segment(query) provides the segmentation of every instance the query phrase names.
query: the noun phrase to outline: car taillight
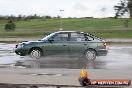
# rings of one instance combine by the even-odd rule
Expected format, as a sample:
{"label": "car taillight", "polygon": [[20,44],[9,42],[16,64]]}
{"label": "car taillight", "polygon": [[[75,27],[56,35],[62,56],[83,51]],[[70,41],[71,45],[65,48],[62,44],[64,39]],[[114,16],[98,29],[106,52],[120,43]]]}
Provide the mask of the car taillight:
{"label": "car taillight", "polygon": [[103,43],[104,47],[107,47],[107,43]]}
{"label": "car taillight", "polygon": [[107,43],[103,43],[103,46],[107,49],[105,50],[109,50],[109,48]]}

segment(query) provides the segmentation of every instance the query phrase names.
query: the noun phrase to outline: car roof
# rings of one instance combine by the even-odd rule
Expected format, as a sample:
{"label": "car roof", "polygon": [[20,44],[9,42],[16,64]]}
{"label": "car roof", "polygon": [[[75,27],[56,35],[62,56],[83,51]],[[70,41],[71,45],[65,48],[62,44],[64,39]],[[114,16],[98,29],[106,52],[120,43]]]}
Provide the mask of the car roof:
{"label": "car roof", "polygon": [[72,31],[58,31],[55,33],[66,33],[64,32],[72,33],[76,33],[74,32],[79,33],[85,33],[83,32]]}
{"label": "car roof", "polygon": [[77,32],[75,31],[57,31],[60,32]]}

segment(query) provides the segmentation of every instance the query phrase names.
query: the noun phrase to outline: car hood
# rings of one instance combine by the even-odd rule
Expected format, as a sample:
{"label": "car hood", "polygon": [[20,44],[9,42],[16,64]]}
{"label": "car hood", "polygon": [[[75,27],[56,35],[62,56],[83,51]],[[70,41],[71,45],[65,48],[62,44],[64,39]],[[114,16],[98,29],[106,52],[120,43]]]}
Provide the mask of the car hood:
{"label": "car hood", "polygon": [[44,41],[38,41],[40,40],[36,41],[25,41],[20,44],[30,44],[39,43],[43,43],[47,41],[42,40]]}

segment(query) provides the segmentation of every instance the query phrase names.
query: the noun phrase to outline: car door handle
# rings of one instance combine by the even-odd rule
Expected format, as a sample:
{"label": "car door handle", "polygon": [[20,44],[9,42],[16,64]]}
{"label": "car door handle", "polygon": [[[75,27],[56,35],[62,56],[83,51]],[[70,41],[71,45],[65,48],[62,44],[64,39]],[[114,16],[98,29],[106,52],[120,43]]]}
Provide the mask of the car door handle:
{"label": "car door handle", "polygon": [[83,44],[86,45],[88,44]]}
{"label": "car door handle", "polygon": [[63,46],[68,46],[64,44]]}

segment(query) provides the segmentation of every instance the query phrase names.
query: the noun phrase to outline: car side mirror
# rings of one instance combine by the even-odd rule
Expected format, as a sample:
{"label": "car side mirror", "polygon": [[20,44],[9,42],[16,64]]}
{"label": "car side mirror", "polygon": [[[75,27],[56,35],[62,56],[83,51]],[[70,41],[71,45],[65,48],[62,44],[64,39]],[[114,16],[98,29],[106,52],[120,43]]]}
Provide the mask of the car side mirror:
{"label": "car side mirror", "polygon": [[47,40],[51,43],[55,40],[52,39]]}

